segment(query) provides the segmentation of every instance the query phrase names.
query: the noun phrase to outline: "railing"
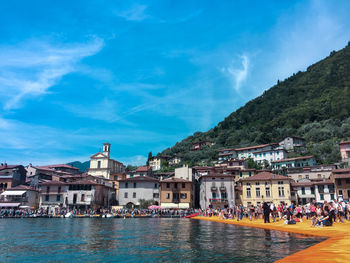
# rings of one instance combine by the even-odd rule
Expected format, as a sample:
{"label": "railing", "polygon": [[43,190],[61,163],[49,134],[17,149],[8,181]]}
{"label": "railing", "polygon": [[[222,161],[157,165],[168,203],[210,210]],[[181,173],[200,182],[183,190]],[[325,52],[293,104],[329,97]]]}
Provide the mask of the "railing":
{"label": "railing", "polygon": [[213,198],[208,200],[210,201],[208,202],[213,203],[224,203],[229,201],[225,198]]}

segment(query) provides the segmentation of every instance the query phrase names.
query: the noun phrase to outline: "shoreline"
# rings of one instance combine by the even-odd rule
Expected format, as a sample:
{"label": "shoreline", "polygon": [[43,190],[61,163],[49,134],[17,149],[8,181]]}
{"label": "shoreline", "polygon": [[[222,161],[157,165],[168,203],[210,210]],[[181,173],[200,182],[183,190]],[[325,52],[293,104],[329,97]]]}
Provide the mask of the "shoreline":
{"label": "shoreline", "polygon": [[219,217],[203,217],[198,216],[191,219],[211,221],[221,223],[231,224],[239,226],[265,229],[286,232],[308,236],[326,237],[327,239],[305,249],[290,255],[275,262],[350,262],[350,222],[338,223],[330,227],[311,227],[310,221],[306,220],[295,225],[284,225],[283,220],[274,223],[264,224],[263,220],[259,219],[252,221],[245,219],[238,221],[230,219],[219,219]]}

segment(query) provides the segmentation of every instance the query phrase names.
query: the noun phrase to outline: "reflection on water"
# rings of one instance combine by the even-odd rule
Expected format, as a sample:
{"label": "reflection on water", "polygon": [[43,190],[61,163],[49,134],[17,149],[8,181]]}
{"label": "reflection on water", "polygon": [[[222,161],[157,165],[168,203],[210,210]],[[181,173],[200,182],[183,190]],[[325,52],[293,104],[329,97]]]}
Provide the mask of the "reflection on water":
{"label": "reflection on water", "polygon": [[241,262],[271,262],[312,245],[323,239],[306,237],[283,232],[241,227],[231,225],[205,221],[182,219],[86,219],[0,219],[0,262],[76,261],[121,262],[174,262],[185,261],[230,262],[234,261]]}

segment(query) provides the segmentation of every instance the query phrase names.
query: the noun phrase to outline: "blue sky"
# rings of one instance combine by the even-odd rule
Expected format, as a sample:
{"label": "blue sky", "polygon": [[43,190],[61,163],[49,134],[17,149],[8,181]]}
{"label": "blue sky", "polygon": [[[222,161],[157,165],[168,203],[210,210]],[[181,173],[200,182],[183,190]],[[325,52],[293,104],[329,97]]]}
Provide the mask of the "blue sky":
{"label": "blue sky", "polygon": [[205,131],[213,127],[226,116],[276,83],[292,74],[329,55],[330,51],[343,48],[350,39],[350,1],[135,1],[34,1],[3,1],[0,12],[0,161],[9,163],[36,164],[63,163],[76,160],[84,161],[99,150],[103,142],[111,142],[112,157],[129,164],[143,164],[149,151],[156,153],[197,131]]}

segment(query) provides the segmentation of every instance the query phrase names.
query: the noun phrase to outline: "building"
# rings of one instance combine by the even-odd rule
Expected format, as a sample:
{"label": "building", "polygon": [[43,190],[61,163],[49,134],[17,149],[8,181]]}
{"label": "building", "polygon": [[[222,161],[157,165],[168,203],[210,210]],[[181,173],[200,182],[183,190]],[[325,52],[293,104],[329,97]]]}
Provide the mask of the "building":
{"label": "building", "polygon": [[0,165],[0,193],[6,190],[25,183],[26,179],[26,172],[25,168],[21,165],[7,165],[6,163]]}
{"label": "building", "polygon": [[242,202],[244,206],[254,205],[254,206],[262,204],[264,202],[272,202],[277,205],[283,202],[288,205],[291,204],[290,180],[288,177],[279,175],[273,174],[269,172],[261,172],[255,175],[241,180],[242,184]]}
{"label": "building", "polygon": [[193,173],[193,169],[188,167],[188,165],[182,165],[184,166],[175,169],[175,172],[174,177],[180,179],[184,179],[189,181],[193,181],[194,180]]}
{"label": "building", "polygon": [[18,185],[18,186],[10,188],[9,188],[1,194],[0,201],[0,207],[15,208],[31,208],[33,209],[38,208],[39,202],[39,191],[31,187],[24,185]]}
{"label": "building", "polygon": [[139,176],[125,179],[119,181],[119,195],[118,199],[119,201],[119,205],[128,207],[132,207],[139,206],[141,199],[146,200],[151,200],[155,204],[159,204],[159,183],[158,179],[146,176]]}
{"label": "building", "polygon": [[228,148],[224,149],[218,150],[218,161],[221,162],[231,159],[234,157],[235,157],[235,153],[234,149],[230,148]]}
{"label": "building", "polygon": [[116,198],[118,202],[119,194],[119,182],[126,179],[126,174],[122,173],[113,173],[112,175],[111,173],[111,178],[114,178],[112,179],[111,179],[114,185],[116,197]]}
{"label": "building", "polygon": [[191,149],[191,151],[194,151],[203,149],[205,147],[210,147],[214,144],[212,142],[208,141],[201,141],[199,142],[193,143]]}
{"label": "building", "polygon": [[163,155],[164,156],[154,156],[149,159],[149,165],[152,169],[152,171],[157,171],[161,169],[164,162],[168,164],[171,158],[172,157]]}
{"label": "building", "polygon": [[180,157],[175,155],[176,156],[171,157],[169,160],[169,164],[170,166],[178,164],[181,162],[181,158]]}
{"label": "building", "polygon": [[296,204],[299,204],[304,205],[310,203],[315,200],[316,200],[315,187],[314,182],[308,179],[303,179],[298,182],[291,182],[291,192],[295,193],[290,195],[293,197],[296,202]]}
{"label": "building", "polygon": [[91,180],[80,180],[67,183],[68,185],[68,190],[66,204],[70,209],[79,209],[84,210],[89,209],[98,210],[96,209],[107,208],[114,204],[115,197],[113,198],[115,191],[114,187],[106,183],[99,183],[95,181]]}
{"label": "building", "polygon": [[159,190],[160,194],[160,204],[162,208],[182,208],[184,209],[189,208],[193,208],[194,202],[194,192],[193,185],[192,181],[173,177],[160,181],[160,186]]}
{"label": "building", "polygon": [[49,209],[49,212],[51,212],[56,208],[58,208],[67,207],[68,203],[68,184],[64,182],[55,180],[57,181],[50,181],[42,182],[39,184],[40,192],[40,207],[45,209]]}
{"label": "building", "polygon": [[108,179],[112,179],[110,174],[119,173],[124,173],[126,167],[120,162],[110,158],[110,150],[111,144],[107,143],[103,143],[103,152],[99,152],[90,157],[90,167],[88,171],[89,174],[96,177],[101,177],[101,176]]}
{"label": "building", "polygon": [[318,180],[329,179],[332,172],[332,170],[336,169],[336,165],[315,165],[317,166],[301,167],[287,168],[284,175],[286,175],[296,182],[302,179]]}
{"label": "building", "polygon": [[331,179],[334,183],[335,188],[337,197],[338,199],[349,200],[350,198],[350,168],[346,169],[337,169],[333,170],[331,175]]}
{"label": "building", "polygon": [[286,168],[303,167],[311,166],[315,166],[316,165],[316,161],[314,157],[312,156],[303,156],[299,157],[289,158],[273,161],[272,164],[272,169],[275,170]]}
{"label": "building", "polygon": [[344,141],[339,143],[341,156],[343,162],[347,162],[350,166],[350,141]]}
{"label": "building", "polygon": [[215,173],[216,169],[216,167],[210,166],[195,166],[193,167],[194,175],[196,180],[199,180],[200,177],[204,175],[207,175],[211,173]]}
{"label": "building", "polygon": [[279,142],[280,149],[281,148],[282,148],[288,151],[293,151],[297,148],[305,147],[305,141],[303,138],[294,136],[288,136]]}
{"label": "building", "polygon": [[142,167],[138,167],[136,170],[132,171],[126,173],[126,178],[129,178],[141,176],[146,176],[151,177],[152,175],[152,168],[147,166],[140,166]]}
{"label": "building", "polygon": [[227,208],[235,206],[235,175],[227,174],[207,174],[209,175],[204,175],[199,178],[199,183],[200,187],[199,202],[201,209],[205,209],[209,207],[214,208]]}
{"label": "building", "polygon": [[335,200],[336,198],[335,191],[335,187],[333,181],[329,179],[325,179],[323,180],[314,182],[315,192],[315,196],[316,202],[321,203],[322,203],[325,201],[330,202],[328,201]]}

